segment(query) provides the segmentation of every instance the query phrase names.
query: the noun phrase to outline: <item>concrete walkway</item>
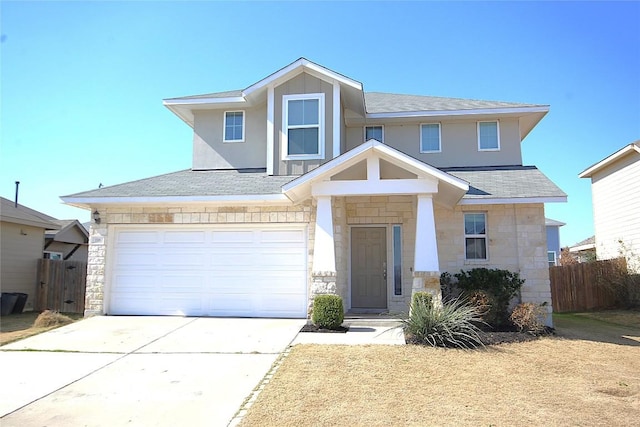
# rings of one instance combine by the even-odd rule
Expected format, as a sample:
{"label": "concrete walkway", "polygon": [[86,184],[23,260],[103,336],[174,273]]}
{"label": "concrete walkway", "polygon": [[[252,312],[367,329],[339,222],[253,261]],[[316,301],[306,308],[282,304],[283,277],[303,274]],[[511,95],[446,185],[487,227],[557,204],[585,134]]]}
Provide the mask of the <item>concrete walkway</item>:
{"label": "concrete walkway", "polygon": [[375,317],[368,317],[346,318],[343,325],[350,327],[346,333],[299,333],[292,344],[329,344],[352,345],[365,345],[369,344],[386,345],[405,345],[405,340],[400,321],[394,318],[383,318]]}
{"label": "concrete walkway", "polygon": [[172,426],[180,425],[199,426],[226,426],[242,403],[269,370],[276,359],[289,345],[305,322],[299,319],[239,319],[160,317],[95,317],[1,347],[2,385],[0,389],[0,413],[2,426],[104,426],[137,425]]}

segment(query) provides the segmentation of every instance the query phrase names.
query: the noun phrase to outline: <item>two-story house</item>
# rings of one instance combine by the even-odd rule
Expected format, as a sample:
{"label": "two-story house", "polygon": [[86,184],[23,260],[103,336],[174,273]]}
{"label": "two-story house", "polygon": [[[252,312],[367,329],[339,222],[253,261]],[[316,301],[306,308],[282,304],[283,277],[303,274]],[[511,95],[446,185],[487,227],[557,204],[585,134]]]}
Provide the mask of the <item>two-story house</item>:
{"label": "two-story house", "polygon": [[544,203],[566,201],[566,195],[534,166],[522,166],[521,142],[548,111],[548,106],[501,102],[364,92],[362,83],[302,58],[244,89],[164,100],[163,104],[193,129],[193,165],[191,169],[62,197],[66,203],[92,209],[95,220],[91,228],[87,291],[87,314],[132,314],[289,317],[306,317],[313,297],[320,293],[336,293],[344,299],[346,309],[353,312],[406,311],[415,290],[426,290],[440,296],[439,275],[480,266],[518,271],[526,281],[521,294],[522,301],[550,302]]}

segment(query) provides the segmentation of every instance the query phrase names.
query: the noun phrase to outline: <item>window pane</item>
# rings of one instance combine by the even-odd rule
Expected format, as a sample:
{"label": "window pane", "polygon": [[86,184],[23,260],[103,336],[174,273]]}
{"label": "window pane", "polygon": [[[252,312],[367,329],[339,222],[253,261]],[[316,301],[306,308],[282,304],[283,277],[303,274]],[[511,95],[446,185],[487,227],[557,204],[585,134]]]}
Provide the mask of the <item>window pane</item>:
{"label": "window pane", "polygon": [[470,235],[486,234],[485,219],[485,215],[481,213],[475,213],[473,214],[465,214],[464,218],[465,222],[465,234]]}
{"label": "window pane", "polygon": [[465,238],[466,250],[466,259],[486,259],[486,238]]}
{"label": "window pane", "polygon": [[319,133],[318,128],[303,128],[301,129],[290,129],[288,133],[288,154],[291,155],[314,154],[319,154]]}
{"label": "window pane", "polygon": [[227,112],[225,115],[225,140],[229,141],[232,140],[242,140],[243,138],[242,132],[243,124],[243,112]]}
{"label": "window pane", "polygon": [[288,125],[291,126],[310,125],[319,124],[319,100],[315,99],[310,99],[306,100],[288,100]]}
{"label": "window pane", "polygon": [[498,149],[498,141],[497,122],[480,122],[479,125],[480,149]]}
{"label": "window pane", "polygon": [[402,295],[402,259],[401,230],[401,226],[393,226],[393,244],[394,284],[394,295]]}
{"label": "window pane", "polygon": [[382,126],[369,126],[365,128],[365,141],[367,141],[371,139],[374,139],[378,141],[383,142],[383,130]]}
{"label": "window pane", "polygon": [[426,124],[421,126],[421,143],[422,141],[421,151],[440,151],[440,139],[439,124]]}

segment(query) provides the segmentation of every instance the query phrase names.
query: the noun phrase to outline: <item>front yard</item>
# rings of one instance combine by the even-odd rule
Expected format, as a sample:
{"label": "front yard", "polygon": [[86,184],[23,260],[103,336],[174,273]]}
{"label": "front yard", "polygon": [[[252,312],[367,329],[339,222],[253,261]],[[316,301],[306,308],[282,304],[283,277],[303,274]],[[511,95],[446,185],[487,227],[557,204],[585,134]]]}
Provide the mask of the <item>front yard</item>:
{"label": "front yard", "polygon": [[640,318],[636,311],[629,327],[604,325],[591,340],[582,335],[600,321],[585,316],[561,315],[558,331],[568,337],[548,337],[534,341],[496,346],[477,351],[469,351],[409,346],[351,346],[299,345],[294,347],[241,422],[240,426],[367,425],[466,425],[470,426],[485,425],[640,425],[640,329],[632,324]]}
{"label": "front yard", "polygon": [[[36,320],[41,313],[32,311],[18,314],[13,314],[6,316],[0,317],[0,346],[50,330],[61,325],[45,326],[37,326],[34,324]],[[67,313],[66,316],[75,321],[83,318],[82,314]]]}

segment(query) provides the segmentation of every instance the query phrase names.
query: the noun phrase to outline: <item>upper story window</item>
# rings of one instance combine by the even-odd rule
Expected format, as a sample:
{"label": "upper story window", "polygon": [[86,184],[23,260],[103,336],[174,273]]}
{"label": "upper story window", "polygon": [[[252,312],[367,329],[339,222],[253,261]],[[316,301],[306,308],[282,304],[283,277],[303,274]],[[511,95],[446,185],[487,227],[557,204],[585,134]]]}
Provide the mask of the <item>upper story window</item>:
{"label": "upper story window", "polygon": [[487,238],[486,221],[487,217],[485,213],[465,213],[464,216],[465,252],[465,259],[470,260],[487,260]]}
{"label": "upper story window", "polygon": [[284,141],[284,150],[285,158],[298,159],[318,159],[323,158],[324,146],[324,94],[321,93],[317,94],[285,95],[283,98],[283,106],[284,110],[283,119],[283,129],[285,134]]}
{"label": "upper story window", "polygon": [[244,142],[245,121],[244,116],[244,111],[228,111],[224,113],[224,121],[223,142]]}
{"label": "upper story window", "polygon": [[384,131],[383,126],[366,126],[365,129],[365,139],[364,137],[365,142],[371,139],[374,139],[380,142],[385,142],[383,141],[384,135]]}
{"label": "upper story window", "polygon": [[500,150],[499,125],[498,121],[485,121],[481,122],[478,122],[477,128],[478,138],[478,147],[480,151],[496,151]]}
{"label": "upper story window", "polygon": [[422,153],[441,152],[441,128],[439,123],[432,124],[422,124],[420,132],[420,152]]}

